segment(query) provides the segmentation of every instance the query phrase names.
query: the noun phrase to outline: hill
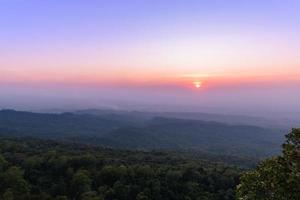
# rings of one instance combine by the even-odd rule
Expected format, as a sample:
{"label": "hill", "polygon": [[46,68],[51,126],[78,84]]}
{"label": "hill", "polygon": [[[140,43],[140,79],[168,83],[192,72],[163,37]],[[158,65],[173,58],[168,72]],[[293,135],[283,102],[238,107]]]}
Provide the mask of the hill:
{"label": "hill", "polygon": [[29,200],[66,200],[70,199],[87,200],[110,200],[114,199],[125,200],[129,200],[133,199],[142,200],[150,199],[161,200],[201,199],[214,200],[234,200],[235,191],[235,187],[238,183],[238,178],[241,170],[208,160],[204,159],[193,159],[169,153],[161,152],[123,151],[102,148],[89,145],[56,142],[47,140],[27,139],[8,139],[0,138],[0,196],[6,199]]}
{"label": "hill", "polygon": [[94,144],[98,144],[109,147],[127,149],[151,150],[154,149],[177,150],[190,150],[221,154],[244,156],[263,157],[276,154],[280,151],[279,147],[283,139],[282,135],[273,130],[249,125],[231,125],[223,123],[188,119],[181,119],[161,117],[139,117],[132,115],[113,113],[107,113],[102,115],[65,113],[59,114],[34,113],[28,112],[21,112],[10,110],[2,110],[0,113],[0,134],[5,136],[34,137],[52,139],[58,139],[68,141],[77,141]]}

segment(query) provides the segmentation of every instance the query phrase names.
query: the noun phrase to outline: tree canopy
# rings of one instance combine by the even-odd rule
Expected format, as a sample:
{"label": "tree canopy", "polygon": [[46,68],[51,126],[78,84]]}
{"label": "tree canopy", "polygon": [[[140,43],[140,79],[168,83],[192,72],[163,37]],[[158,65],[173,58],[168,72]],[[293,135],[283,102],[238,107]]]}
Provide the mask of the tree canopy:
{"label": "tree canopy", "polygon": [[235,188],[241,170],[219,163],[213,162],[214,158],[210,160],[195,158],[185,156],[181,157],[180,154],[159,151],[151,152],[116,150],[87,145],[34,139],[0,139],[0,199],[7,200],[126,200],[233,200],[235,196]]}
{"label": "tree canopy", "polygon": [[282,155],[267,160],[263,162],[257,167],[255,171],[248,172],[244,174],[241,178],[241,182],[237,189],[237,199],[241,200],[299,200],[300,198],[300,129],[293,129],[286,137],[286,142],[282,146]]}

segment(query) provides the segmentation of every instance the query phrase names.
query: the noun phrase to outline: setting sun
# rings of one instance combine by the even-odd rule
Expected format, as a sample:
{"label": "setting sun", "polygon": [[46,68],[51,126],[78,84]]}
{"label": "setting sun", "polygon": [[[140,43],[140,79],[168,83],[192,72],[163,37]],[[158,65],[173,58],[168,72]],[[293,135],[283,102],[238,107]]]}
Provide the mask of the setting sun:
{"label": "setting sun", "polygon": [[255,199],[300,200],[300,0],[119,0],[76,0],[0,0],[0,199],[25,200],[33,199],[66,200],[194,200],[198,199],[215,200],[251,200]]}
{"label": "setting sun", "polygon": [[202,82],[200,81],[195,81],[193,82],[196,89],[197,88],[201,88],[202,86]]}

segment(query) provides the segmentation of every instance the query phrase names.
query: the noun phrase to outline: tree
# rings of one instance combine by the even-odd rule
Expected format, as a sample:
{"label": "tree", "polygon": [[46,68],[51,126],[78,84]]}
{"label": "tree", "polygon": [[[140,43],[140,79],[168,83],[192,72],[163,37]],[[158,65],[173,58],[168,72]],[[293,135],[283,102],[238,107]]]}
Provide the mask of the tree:
{"label": "tree", "polygon": [[79,171],[75,173],[72,179],[72,182],[71,182],[73,194],[75,194],[77,197],[86,192],[89,192],[91,189],[91,185],[92,181],[88,175],[88,172],[85,170],[79,170]]}
{"label": "tree", "polygon": [[88,192],[87,192],[81,195],[81,200],[103,200],[103,198],[96,193],[98,192],[92,191]]}
{"label": "tree", "polygon": [[234,200],[233,191],[241,171],[221,164],[215,165],[215,157],[205,157],[206,163],[202,159],[186,157],[176,153],[158,152],[128,151],[110,149],[82,144],[72,144],[61,142],[36,139],[16,139],[12,138],[6,139],[0,138],[0,166],[4,166],[0,172],[0,200],[115,200],[218,200],[222,199]]}
{"label": "tree", "polygon": [[10,190],[12,189],[8,189],[3,195],[3,200],[14,200],[14,196],[12,191]]}
{"label": "tree", "polygon": [[67,196],[59,196],[55,198],[57,199],[55,200],[68,200]]}
{"label": "tree", "polygon": [[26,195],[29,191],[29,186],[27,182],[25,180],[23,176],[24,172],[18,167],[14,167],[16,166],[9,168],[4,174],[3,178],[4,182],[6,188],[10,188],[12,190],[10,190],[13,194],[15,196],[22,196]]}
{"label": "tree", "polygon": [[6,168],[8,164],[4,157],[0,154],[0,172],[1,172]]}
{"label": "tree", "polygon": [[136,200],[148,200],[151,199],[142,192],[138,194]]}
{"label": "tree", "polygon": [[286,135],[286,142],[282,145],[283,149],[283,155],[265,161],[260,164],[255,171],[249,172],[244,174],[241,178],[241,182],[237,189],[237,199],[242,200],[250,200],[254,199],[259,200],[300,200],[300,129],[293,129],[292,132]]}

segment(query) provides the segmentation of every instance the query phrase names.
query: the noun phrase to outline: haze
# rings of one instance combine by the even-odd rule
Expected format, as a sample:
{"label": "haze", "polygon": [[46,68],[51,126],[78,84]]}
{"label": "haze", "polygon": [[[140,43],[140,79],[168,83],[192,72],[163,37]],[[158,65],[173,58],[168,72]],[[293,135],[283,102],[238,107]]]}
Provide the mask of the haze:
{"label": "haze", "polygon": [[26,110],[105,108],[122,109],[175,110],[231,113],[258,115],[272,115],[276,113],[285,117],[298,116],[300,98],[300,12],[300,1],[260,0],[245,1],[235,0],[224,1],[196,0],[181,1],[175,0],[123,1],[119,0],[105,1],[32,1],[0,1],[0,103],[2,108],[12,108]]}

